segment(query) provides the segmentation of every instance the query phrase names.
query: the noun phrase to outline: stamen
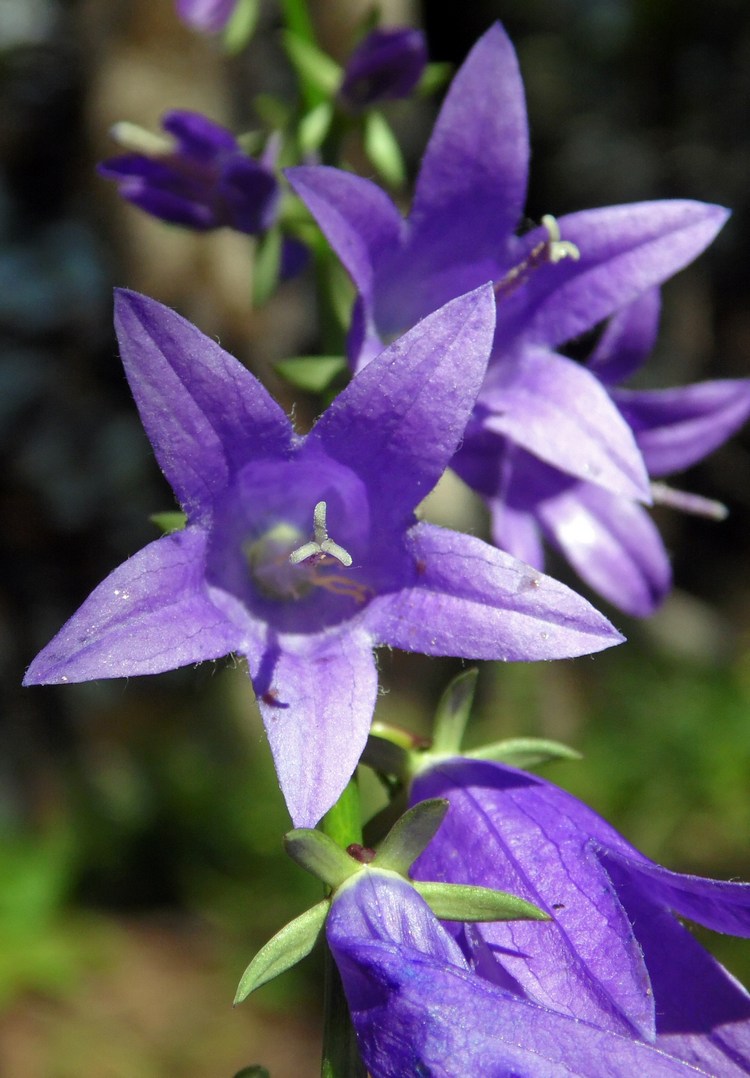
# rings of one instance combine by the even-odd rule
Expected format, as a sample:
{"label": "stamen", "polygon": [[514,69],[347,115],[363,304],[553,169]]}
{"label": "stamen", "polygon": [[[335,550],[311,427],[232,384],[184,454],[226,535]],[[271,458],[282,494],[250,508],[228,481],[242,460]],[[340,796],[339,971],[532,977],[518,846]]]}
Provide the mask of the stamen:
{"label": "stamen", "polygon": [[662,482],[651,482],[651,491],[654,503],[660,504],[698,516],[719,521],[726,519],[729,513],[728,508],[721,502],[673,488]]}
{"label": "stamen", "polygon": [[537,268],[546,263],[556,264],[567,258],[574,260],[580,260],[580,250],[572,241],[562,240],[558,220],[552,215],[546,214],[541,219],[541,224],[547,232],[547,238],[536,244],[518,266],[512,268],[494,287],[495,294],[499,297],[506,297],[516,290]]}
{"label": "stamen", "polygon": [[313,532],[314,538],[293,551],[289,556],[289,562],[294,565],[313,560],[313,563],[320,563],[332,558],[338,561],[346,568],[352,565],[352,557],[347,551],[332,540],[328,535],[326,521],[327,505],[326,501],[320,501],[314,506],[313,523]]}
{"label": "stamen", "polygon": [[319,572],[317,564],[314,564],[308,580],[311,584],[329,591],[334,594],[352,598],[359,604],[363,604],[369,601],[374,595],[373,589],[348,577],[334,573],[326,572]]}

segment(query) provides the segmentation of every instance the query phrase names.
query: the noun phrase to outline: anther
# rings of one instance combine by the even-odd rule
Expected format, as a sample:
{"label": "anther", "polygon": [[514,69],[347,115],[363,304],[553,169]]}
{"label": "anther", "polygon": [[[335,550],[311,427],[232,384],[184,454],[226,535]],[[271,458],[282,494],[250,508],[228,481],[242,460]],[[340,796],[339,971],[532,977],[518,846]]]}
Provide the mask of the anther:
{"label": "anther", "polygon": [[348,567],[352,565],[352,557],[347,551],[332,540],[328,535],[326,522],[327,504],[324,500],[315,505],[313,516],[313,539],[293,551],[289,556],[290,563],[295,565],[312,560],[319,561],[325,560],[327,556],[339,561],[343,566]]}

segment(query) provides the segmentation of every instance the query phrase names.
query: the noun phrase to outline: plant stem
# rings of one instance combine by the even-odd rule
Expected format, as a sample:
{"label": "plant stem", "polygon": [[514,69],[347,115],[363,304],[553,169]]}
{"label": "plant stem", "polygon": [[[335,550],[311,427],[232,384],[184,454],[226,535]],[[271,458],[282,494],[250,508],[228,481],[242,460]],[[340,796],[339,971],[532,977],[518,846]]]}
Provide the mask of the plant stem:
{"label": "plant stem", "polygon": [[[366,1078],[366,1071],[360,1059],[355,1034],[341,980],[330,950],[326,945],[325,964],[324,1012],[323,1046],[321,1068],[321,1078]],[[358,781],[355,773],[338,801],[324,817],[318,827],[342,846],[363,842]]]}

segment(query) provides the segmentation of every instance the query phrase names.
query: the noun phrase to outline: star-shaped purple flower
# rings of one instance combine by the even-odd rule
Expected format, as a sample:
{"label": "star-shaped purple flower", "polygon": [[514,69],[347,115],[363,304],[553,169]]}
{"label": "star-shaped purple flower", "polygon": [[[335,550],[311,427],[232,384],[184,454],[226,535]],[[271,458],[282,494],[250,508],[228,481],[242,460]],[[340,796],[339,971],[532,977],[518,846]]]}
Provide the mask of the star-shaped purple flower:
{"label": "star-shaped purple flower", "polygon": [[486,286],[436,312],[386,349],[332,404],[305,438],[296,435],[286,414],[241,364],[184,319],[151,299],[124,291],[116,297],[116,324],[123,362],[146,432],[187,519],[186,530],[158,539],[126,562],[102,583],[30,666],[25,684],[55,683],[158,672],[235,652],[246,656],[285,797],[296,826],[312,826],[340,795],[363,750],[375,705],[377,677],[372,648],[380,644],[437,655],[514,660],[544,659],[598,651],[622,639],[608,622],[575,593],[477,539],[415,521],[414,508],[432,488],[455,451],[483,378],[495,324],[492,288]]}
{"label": "star-shaped purple flower", "polygon": [[163,116],[162,125],[168,136],[160,146],[158,136],[150,136],[154,151],[127,153],[104,161],[97,169],[102,176],[116,181],[122,197],[149,213],[163,220],[203,231],[225,226],[250,234],[262,233],[274,223],[280,197],[280,186],[274,169],[277,147],[272,141],[263,156],[257,161],[244,152],[231,132],[203,115],[185,110],[172,110]]}
{"label": "star-shaped purple flower", "polygon": [[673,913],[724,933],[750,937],[750,884],[723,882],[672,872],[647,859],[592,810],[565,791],[542,779],[495,762],[455,758],[432,764],[415,778],[410,796],[414,802],[433,797],[447,797],[451,807],[437,835],[413,867],[414,878],[480,885],[506,890],[540,906],[552,916],[550,923],[511,922],[457,926],[456,939],[474,971],[491,982],[537,1005],[617,1035],[643,1041],[712,1075],[743,1075],[750,1064],[750,996],[676,920]]}
{"label": "star-shaped purple flower", "polygon": [[[741,422],[742,407],[726,408],[711,391],[675,391],[649,409],[644,398],[613,397],[608,390],[614,367],[625,368],[634,328],[619,341],[601,344],[624,354],[606,375],[604,361],[582,366],[558,351],[568,342],[623,311],[695,258],[710,243],[728,215],[723,208],[690,201],[667,200],[609,207],[549,219],[525,236],[516,235],[526,197],[529,145],[523,88],[514,51],[502,28],[496,24],[480,39],[458,73],[445,100],[422,163],[411,213],[405,220],[386,194],[371,181],[327,167],[288,169],[290,183],[310,209],[360,291],[349,342],[353,365],[364,366],[382,346],[439,304],[489,278],[496,283],[497,325],[492,359],[456,468],[492,505],[497,543],[533,565],[543,566],[542,532],[564,550],[579,570],[589,560],[588,581],[629,612],[648,614],[669,586],[669,566],[657,531],[635,503],[652,501],[649,478],[642,454],[648,441],[675,448],[675,459],[686,459],[679,449],[697,410],[702,431],[715,430],[711,437],[692,439],[692,460],[720,442]],[[551,492],[565,501],[555,514],[550,505]]]}
{"label": "star-shaped purple flower", "polygon": [[[630,1078],[638,1074],[653,1076],[725,1075],[746,1073],[725,1057],[719,1070],[693,1069],[671,1046],[647,1041],[632,1030],[618,1032],[533,1001],[512,983],[492,983],[477,971],[416,891],[404,879],[378,872],[359,877],[335,895],[326,925],[327,938],[340,972],[362,1057],[372,1078],[401,1078],[406,1075],[429,1075],[433,1078],[453,1078],[457,1075],[480,1075],[493,1078],[521,1075],[531,1078],[600,1078],[605,1073],[612,1078]],[[556,966],[562,984],[577,971],[568,963]],[[528,922],[529,932],[546,928],[545,923]],[[509,929],[525,922],[509,922]]]}

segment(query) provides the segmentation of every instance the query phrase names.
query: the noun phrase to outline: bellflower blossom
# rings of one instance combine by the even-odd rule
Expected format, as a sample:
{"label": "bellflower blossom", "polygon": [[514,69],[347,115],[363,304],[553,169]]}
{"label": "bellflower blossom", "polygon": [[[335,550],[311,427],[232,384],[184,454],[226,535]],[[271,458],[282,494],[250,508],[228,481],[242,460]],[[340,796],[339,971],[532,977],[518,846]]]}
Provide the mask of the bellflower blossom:
{"label": "bellflower blossom", "polygon": [[[475,971],[459,946],[412,887],[404,879],[381,871],[359,876],[335,894],[326,924],[327,939],[340,972],[362,1058],[372,1078],[402,1078],[407,1075],[429,1075],[433,1078],[453,1078],[457,1075],[481,1075],[485,1078],[506,1078],[510,1075],[591,1078],[630,1078],[637,1073],[652,1076],[722,1075],[731,1071],[706,1071],[693,1068],[660,1045],[649,1044],[631,1031],[610,1030],[532,1001],[511,984],[492,983]],[[557,969],[562,981],[569,975],[568,966]],[[532,922],[529,930],[547,928],[544,922]],[[508,928],[516,928],[520,922],[507,922]]]}
{"label": "bellflower blossom", "polygon": [[[280,198],[280,186],[274,170],[277,146],[271,141],[261,159],[256,160],[244,152],[231,132],[203,115],[185,110],[172,110],[163,115],[162,125],[169,137],[163,139],[124,125],[116,125],[112,133],[124,142],[132,142],[140,151],[119,155],[100,164],[98,170],[104,178],[116,180],[121,197],[162,220],[203,231],[225,226],[253,235],[263,232],[274,223]],[[146,152],[140,152],[141,141]]]}
{"label": "bellflower blossom", "polygon": [[187,528],[157,540],[112,572],[31,665],[26,685],[154,673],[236,652],[246,657],[286,801],[296,826],[313,826],[339,796],[363,751],[375,703],[378,682],[372,647],[380,644],[437,655],[516,660],[543,659],[598,651],[622,639],[608,622],[575,593],[476,539],[414,520],[413,510],[437,481],[455,451],[484,375],[494,328],[494,302],[489,285],[442,308],[388,348],[346,388],[303,439],[260,383],[237,361],[180,316],[147,297],[120,291],[116,301],[116,325],[125,372],[159,463],[187,517]]}
{"label": "bellflower blossom", "polygon": [[552,783],[507,766],[487,761],[453,758],[426,767],[413,781],[411,800],[446,797],[451,805],[437,836],[413,866],[414,878],[466,883],[508,890],[548,911],[553,920],[530,925],[516,922],[454,926],[457,942],[476,973],[521,999],[616,1035],[641,1040],[713,1076],[746,1074],[750,1065],[750,996],[673,916],[673,912],[720,932],[750,937],[750,884],[717,881],[669,871],[646,858],[591,809]]}
{"label": "bellflower blossom", "polygon": [[383,101],[407,97],[418,83],[426,66],[428,57],[426,43],[422,31],[409,28],[387,28],[374,30],[365,37],[353,51],[346,64],[341,86],[338,92],[338,100],[347,110],[356,112]]}
{"label": "bellflower blossom", "polygon": [[[639,447],[645,440],[645,425],[661,424],[660,442],[682,442],[692,404],[701,412],[703,433],[715,422],[719,443],[742,421],[721,405],[711,408],[712,393],[674,391],[655,409],[634,398],[621,412],[599,375],[601,365],[580,366],[558,349],[617,314],[693,260],[712,240],[728,215],[724,208],[690,201],[666,200],[601,208],[543,220],[543,226],[516,236],[525,201],[529,148],[523,87],[513,47],[497,24],[480,39],[457,74],[443,104],[421,166],[411,213],[405,220],[385,192],[369,180],[328,167],[303,167],[286,171],[291,184],[305,202],[349,272],[359,292],[350,340],[350,357],[356,368],[365,365],[381,346],[438,305],[489,278],[495,282],[497,323],[492,359],[455,468],[491,503],[496,542],[536,567],[544,565],[540,529],[552,535],[580,569],[589,528],[573,536],[549,524],[543,507],[550,484],[566,485],[574,507],[565,514],[570,522],[577,507],[575,480],[584,482],[580,511],[606,552],[596,555],[599,571],[588,574],[607,596],[631,612],[648,613],[669,585],[669,568],[654,527],[633,502],[651,502],[649,478]],[[619,513],[601,511],[598,502],[611,506],[606,494],[620,496]],[[629,543],[625,533],[632,524],[639,534]],[[690,455],[695,458],[702,441],[696,436]]]}
{"label": "bellflower blossom", "polygon": [[[563,554],[585,582],[625,612],[640,617],[651,615],[671,587],[671,565],[661,537],[649,514],[636,501],[570,475],[541,461],[510,441],[483,429],[481,417],[472,417],[464,444],[452,461],[452,468],[486,500],[491,513],[494,542],[534,565],[543,565],[542,537]],[[651,478],[658,479],[691,466],[723,443],[750,416],[750,380],[714,380],[679,388],[643,391],[619,388],[618,383],[630,377],[647,359],[656,338],[660,304],[659,290],[652,289],[612,317],[586,362],[586,369],[597,375],[631,428]],[[720,518],[724,506],[656,483],[651,485],[656,500],[686,511]]]}

